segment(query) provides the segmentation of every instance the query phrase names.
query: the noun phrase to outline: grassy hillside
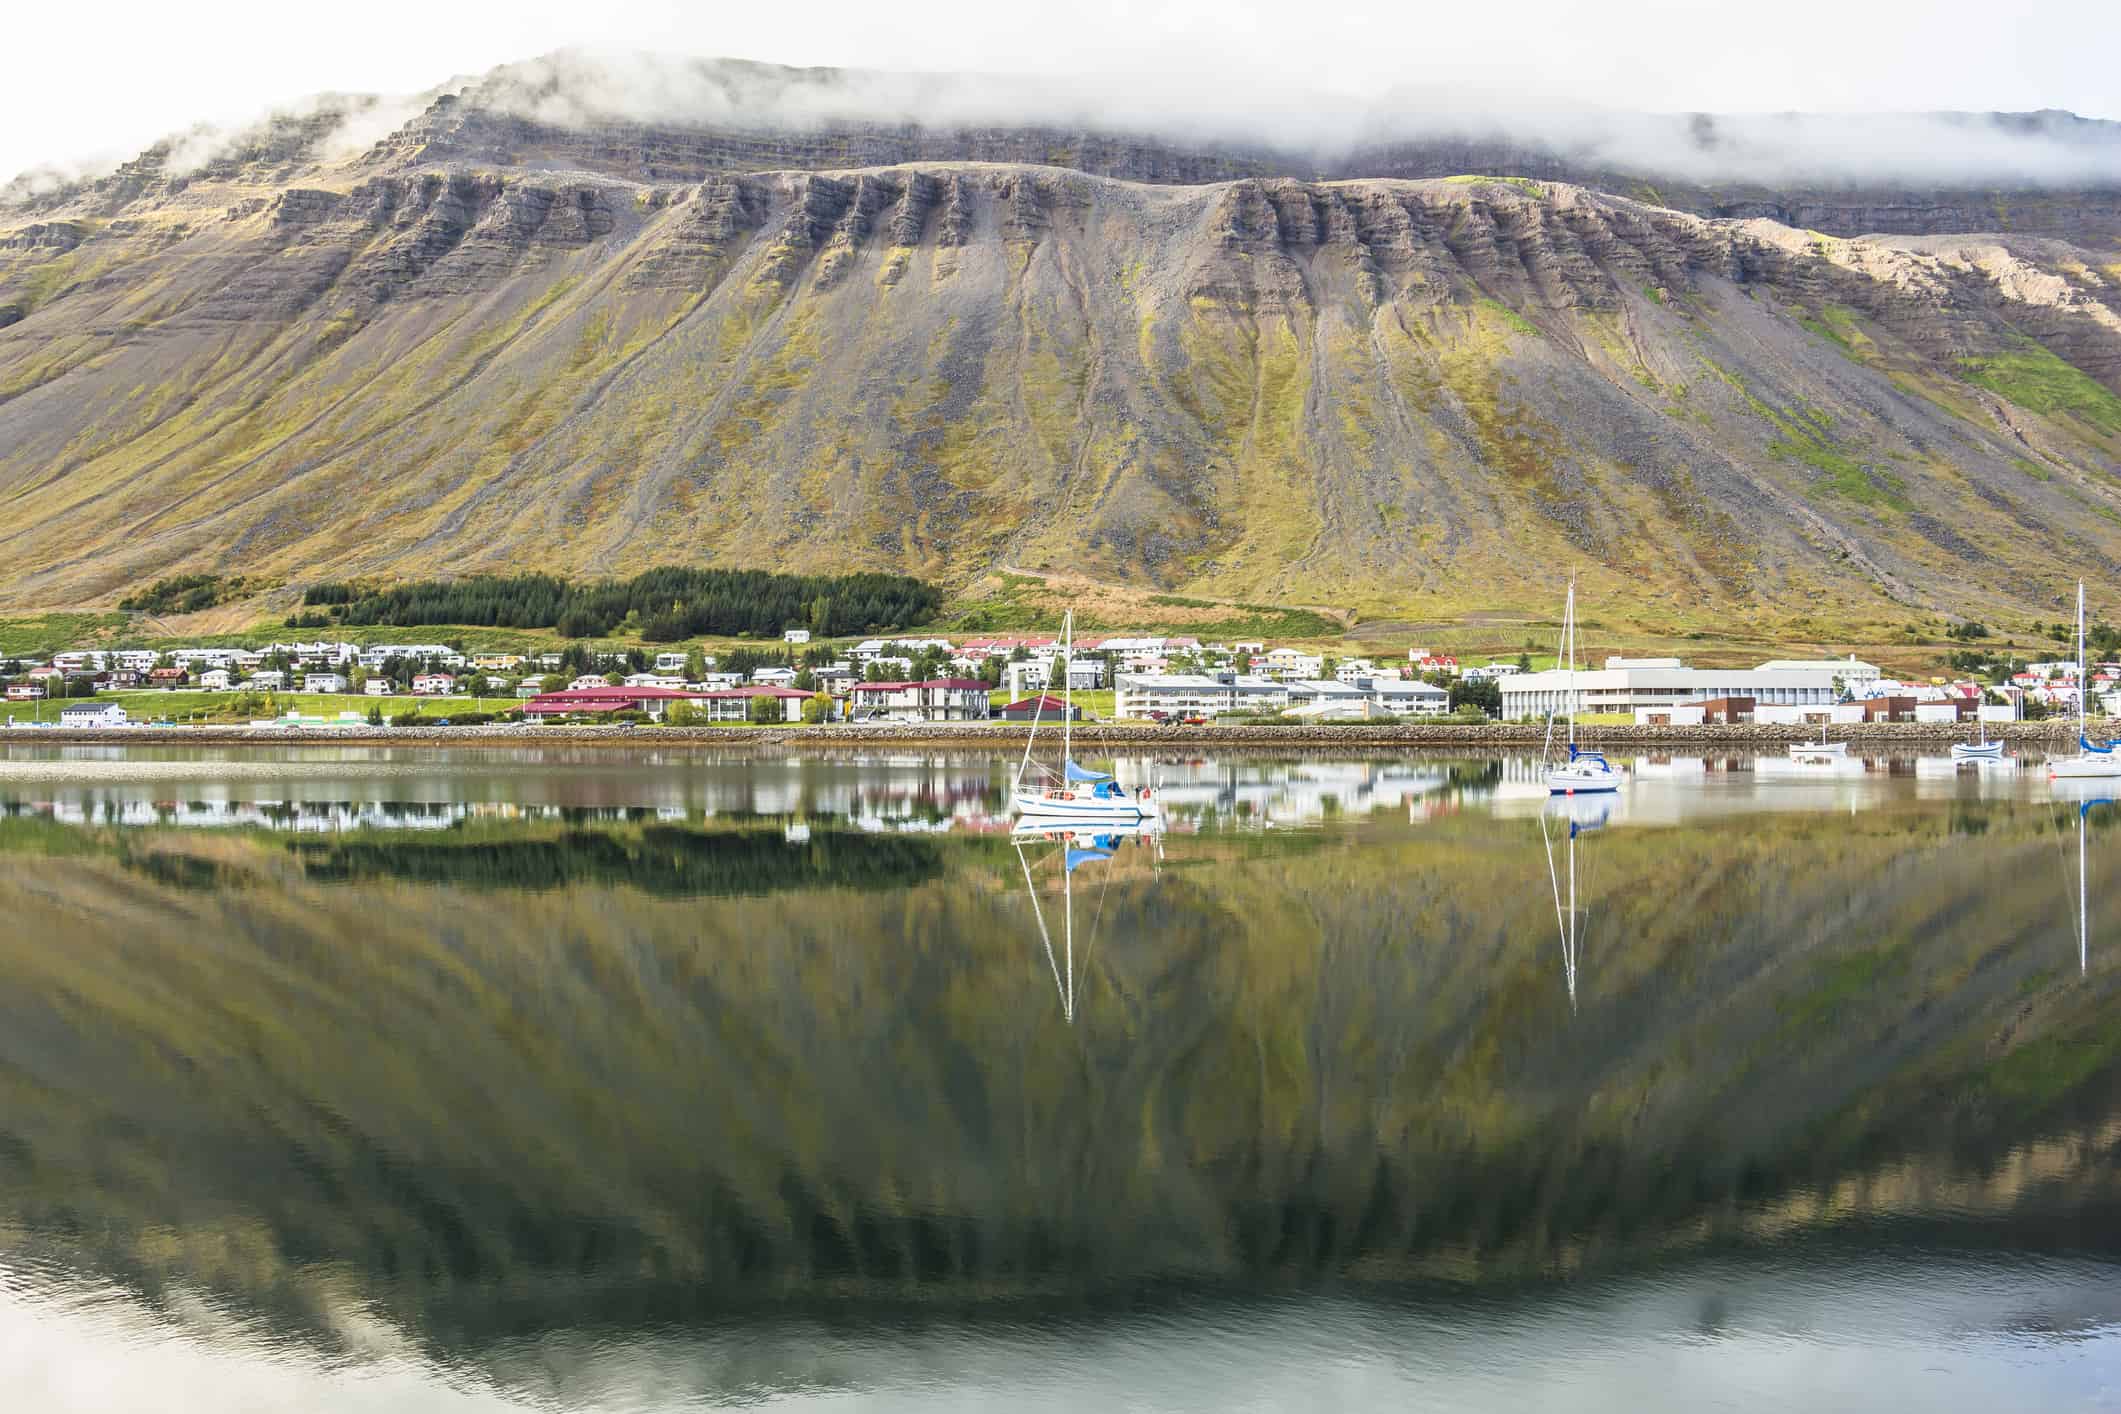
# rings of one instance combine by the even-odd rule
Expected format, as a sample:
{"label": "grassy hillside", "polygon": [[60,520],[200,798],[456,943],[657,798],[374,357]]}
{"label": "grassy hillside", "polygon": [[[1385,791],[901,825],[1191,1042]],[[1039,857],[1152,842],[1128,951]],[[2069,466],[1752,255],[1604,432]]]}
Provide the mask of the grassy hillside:
{"label": "grassy hillside", "polygon": [[1760,222],[1715,222],[1551,182],[1259,180],[1153,188],[1049,168],[970,165],[726,176],[683,187],[425,169],[323,169],[301,190],[202,180],[108,225],[0,241],[0,292],[19,291],[28,313],[0,332],[0,607],[103,606],[173,572],[221,572],[281,586],[258,605],[272,613],[315,579],[537,569],[600,575],[677,561],[815,572],[881,568],[939,578],[959,591],[967,624],[1037,620],[1007,593],[968,593],[997,571],[1084,576],[1189,603],[1227,602],[1208,623],[1296,638],[1285,605],[1416,622],[1549,612],[1571,574],[1617,624],[1677,636],[1757,623],[1799,638],[1877,640],[1911,615],[2050,617],[2076,573],[2104,574],[2121,551],[2120,292],[2109,258],[2047,239],[1842,240]]}

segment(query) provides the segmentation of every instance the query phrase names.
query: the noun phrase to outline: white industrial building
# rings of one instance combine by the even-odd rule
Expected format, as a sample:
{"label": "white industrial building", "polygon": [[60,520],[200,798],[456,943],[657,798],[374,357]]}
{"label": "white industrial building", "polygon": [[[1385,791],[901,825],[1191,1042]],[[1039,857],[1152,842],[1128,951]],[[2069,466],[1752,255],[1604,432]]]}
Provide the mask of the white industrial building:
{"label": "white industrial building", "polygon": [[1760,705],[1810,706],[1831,704],[1837,697],[1834,668],[1814,667],[1783,669],[1689,669],[1674,659],[1655,660],[1609,660],[1608,668],[1571,673],[1560,670],[1513,674],[1500,680],[1502,715],[1505,720],[1543,717],[1568,711],[1573,703],[1578,713],[1632,716],[1637,710],[1734,697],[1752,698]]}
{"label": "white industrial building", "polygon": [[1880,667],[1861,661],[1851,655],[1845,659],[1799,660],[1775,660],[1761,664],[1759,670],[1778,672],[1803,671],[1827,671],[1852,688],[1878,680],[1882,675]]}

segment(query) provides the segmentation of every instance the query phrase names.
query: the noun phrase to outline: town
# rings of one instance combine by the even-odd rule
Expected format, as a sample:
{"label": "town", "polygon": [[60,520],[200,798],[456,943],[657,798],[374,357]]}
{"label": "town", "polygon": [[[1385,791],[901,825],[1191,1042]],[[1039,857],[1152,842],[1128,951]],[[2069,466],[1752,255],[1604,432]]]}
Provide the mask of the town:
{"label": "town", "polygon": [[[1954,654],[1954,662],[1984,674],[1897,680],[1856,657],[1765,661],[1752,668],[1691,668],[1678,658],[1606,658],[1601,668],[1533,670],[1529,655],[1476,663],[1413,646],[1402,659],[1340,658],[1313,648],[1142,634],[1079,639],[1065,664],[1054,635],[874,638],[832,645],[792,628],[777,643],[656,651],[575,645],[539,653],[469,652],[443,642],[285,641],[258,647],[85,648],[0,663],[9,726],[112,727],[237,719],[257,728],[508,722],[715,724],[950,723],[1078,719],[1165,723],[1539,720],[1577,705],[1579,719],[1675,727],[1706,723],[2005,722],[2077,710],[2077,664]],[[2121,664],[2099,663],[2091,673],[2091,704],[2121,714]],[[184,711],[157,710],[178,694]]]}

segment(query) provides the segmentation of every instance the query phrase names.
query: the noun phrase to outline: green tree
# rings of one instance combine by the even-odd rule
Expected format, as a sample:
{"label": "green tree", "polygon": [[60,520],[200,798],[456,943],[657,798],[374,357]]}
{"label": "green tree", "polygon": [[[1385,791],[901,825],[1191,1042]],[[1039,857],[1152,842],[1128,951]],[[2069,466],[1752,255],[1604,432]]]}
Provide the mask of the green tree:
{"label": "green tree", "polygon": [[693,645],[688,651],[685,662],[684,672],[688,681],[697,682],[704,677],[707,671],[705,656],[699,645]]}
{"label": "green tree", "polygon": [[615,670],[606,674],[604,680],[608,686],[624,686],[624,675]]}
{"label": "green tree", "polygon": [[750,699],[747,708],[747,718],[752,724],[769,725],[785,721],[785,710],[779,697],[766,693],[762,693]]}
{"label": "green tree", "polygon": [[828,635],[832,623],[831,612],[831,598],[827,595],[821,594],[812,601],[809,609],[808,622],[812,635],[821,638]]}
{"label": "green tree", "polygon": [[802,704],[802,720],[806,723],[814,725],[832,720],[835,710],[834,701],[827,693],[815,692]]}
{"label": "green tree", "polygon": [[548,693],[560,692],[566,689],[569,679],[561,674],[553,673],[543,677],[539,684],[542,691]]}

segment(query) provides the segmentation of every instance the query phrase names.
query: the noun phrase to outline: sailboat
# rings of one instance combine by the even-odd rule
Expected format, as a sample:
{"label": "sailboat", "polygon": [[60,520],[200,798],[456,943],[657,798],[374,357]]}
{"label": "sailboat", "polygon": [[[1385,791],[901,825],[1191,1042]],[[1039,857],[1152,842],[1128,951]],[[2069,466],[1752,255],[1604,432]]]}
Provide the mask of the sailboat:
{"label": "sailboat", "polygon": [[1012,790],[1015,811],[1021,818],[1093,824],[1106,823],[1129,825],[1159,817],[1146,784],[1135,795],[1122,788],[1112,774],[1084,768],[1072,758],[1072,610],[1065,616],[1060,656],[1063,678],[1063,732],[1061,768],[1057,771],[1033,759],[1045,697],[1042,693]]}
{"label": "sailboat", "polygon": [[1791,743],[1788,749],[1791,758],[1819,760],[1846,756],[1848,742],[1830,742],[1827,738],[1827,724],[1822,720],[1820,727],[1820,739],[1816,742]]}
{"label": "sailboat", "polygon": [[[1575,719],[1579,705],[1575,668],[1576,628],[1574,580],[1568,587],[1561,645],[1569,679],[1567,698],[1567,761],[1547,768],[1543,776],[1550,794],[1566,796],[1617,791],[1624,778],[1606,759],[1602,753],[1580,749],[1575,740]],[[1550,714],[1548,732],[1551,739],[1552,718]]]}
{"label": "sailboat", "polygon": [[2094,744],[2087,737],[2087,709],[2089,680],[2086,662],[2084,585],[2081,579],[2078,586],[2076,633],[2078,661],[2077,687],[2079,755],[2050,760],[2049,773],[2051,779],[2076,779],[2106,777],[2121,777],[2121,756],[2112,740]]}
{"label": "sailboat", "polygon": [[1984,721],[1979,723],[1979,740],[1973,743],[1957,742],[1952,745],[1950,755],[1953,762],[2000,762],[2004,760],[2004,743],[2000,741],[1991,742],[1986,736]]}

